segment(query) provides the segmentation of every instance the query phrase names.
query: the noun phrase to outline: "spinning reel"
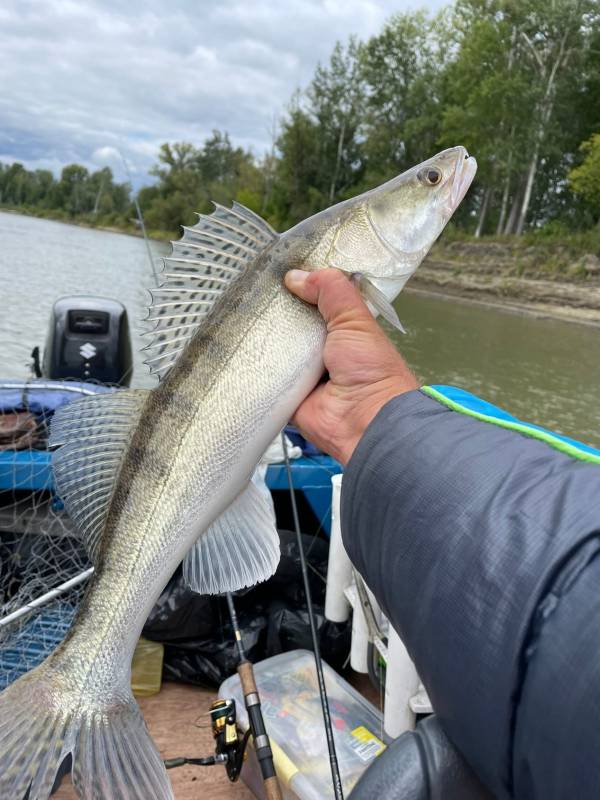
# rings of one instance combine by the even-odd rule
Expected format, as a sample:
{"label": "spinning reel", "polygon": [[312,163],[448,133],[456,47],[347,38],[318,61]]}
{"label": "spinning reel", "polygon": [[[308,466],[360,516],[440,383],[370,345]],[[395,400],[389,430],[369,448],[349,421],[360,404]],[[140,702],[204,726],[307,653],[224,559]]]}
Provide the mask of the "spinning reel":
{"label": "spinning reel", "polygon": [[239,778],[250,733],[250,728],[242,735],[237,728],[236,705],[234,699],[218,699],[212,703],[210,713],[212,734],[215,741],[215,754],[207,757],[199,758],[187,758],[183,757],[164,760],[165,768],[170,769],[186,765],[212,766],[216,764],[224,764],[229,780],[234,783]]}

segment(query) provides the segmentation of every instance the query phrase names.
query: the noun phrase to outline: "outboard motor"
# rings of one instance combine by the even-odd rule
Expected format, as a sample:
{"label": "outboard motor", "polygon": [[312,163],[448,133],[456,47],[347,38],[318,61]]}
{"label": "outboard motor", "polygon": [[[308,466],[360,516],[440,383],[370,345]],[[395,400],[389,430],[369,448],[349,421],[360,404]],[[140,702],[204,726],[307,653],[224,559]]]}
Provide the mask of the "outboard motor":
{"label": "outboard motor", "polygon": [[41,374],[48,379],[62,379],[67,378],[128,386],[132,376],[132,355],[127,311],[120,302],[102,297],[82,296],[61,297],[54,303],[45,348]]}

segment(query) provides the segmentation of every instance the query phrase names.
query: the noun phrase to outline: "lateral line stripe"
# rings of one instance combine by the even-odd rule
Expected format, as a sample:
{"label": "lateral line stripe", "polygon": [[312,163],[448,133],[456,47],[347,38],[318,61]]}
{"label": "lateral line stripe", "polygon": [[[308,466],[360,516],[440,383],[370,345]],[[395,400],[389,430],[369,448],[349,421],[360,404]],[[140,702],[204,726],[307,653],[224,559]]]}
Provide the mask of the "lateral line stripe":
{"label": "lateral line stripe", "polygon": [[500,427],[520,433],[524,435],[544,442],[555,449],[569,456],[585,462],[600,465],[600,456],[588,453],[555,437],[549,432],[539,430],[522,423],[499,419],[492,416],[471,410],[452,400],[430,386],[422,386],[421,391],[433,399],[441,403],[452,410]]}

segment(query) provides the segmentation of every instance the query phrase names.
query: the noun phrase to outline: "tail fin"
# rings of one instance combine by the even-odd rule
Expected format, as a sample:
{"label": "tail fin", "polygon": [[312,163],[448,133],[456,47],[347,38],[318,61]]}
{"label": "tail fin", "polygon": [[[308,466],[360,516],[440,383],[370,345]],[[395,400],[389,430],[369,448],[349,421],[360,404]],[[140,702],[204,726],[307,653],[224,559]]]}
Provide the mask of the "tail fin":
{"label": "tail fin", "polygon": [[149,734],[139,708],[131,693],[97,710],[82,697],[74,701],[68,686],[61,687],[49,669],[48,660],[10,686],[0,694],[0,797],[12,800],[48,800],[60,765],[70,753],[73,759],[72,776],[77,795],[85,800],[172,800],[173,794],[162,760]]}

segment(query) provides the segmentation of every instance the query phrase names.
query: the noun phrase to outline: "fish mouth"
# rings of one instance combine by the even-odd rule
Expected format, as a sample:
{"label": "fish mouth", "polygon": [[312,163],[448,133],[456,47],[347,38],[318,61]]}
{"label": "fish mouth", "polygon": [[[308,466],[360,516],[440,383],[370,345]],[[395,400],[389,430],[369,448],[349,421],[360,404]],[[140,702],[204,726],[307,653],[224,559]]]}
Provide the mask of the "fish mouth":
{"label": "fish mouth", "polygon": [[454,212],[465,196],[475,176],[477,169],[477,161],[473,156],[469,156],[468,152],[464,147],[460,147],[458,156],[456,162],[449,204],[450,204],[450,213]]}

